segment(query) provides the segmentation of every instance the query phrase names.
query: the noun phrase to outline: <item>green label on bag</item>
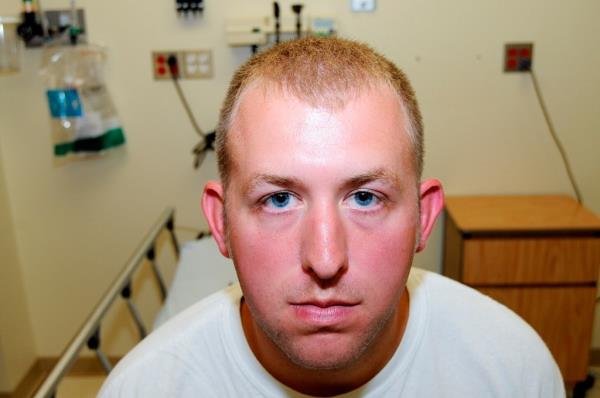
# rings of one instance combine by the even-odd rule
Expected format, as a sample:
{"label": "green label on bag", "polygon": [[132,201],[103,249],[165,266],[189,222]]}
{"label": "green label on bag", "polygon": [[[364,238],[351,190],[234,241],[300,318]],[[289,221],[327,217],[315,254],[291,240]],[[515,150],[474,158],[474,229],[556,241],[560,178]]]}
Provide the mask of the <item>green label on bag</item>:
{"label": "green label on bag", "polygon": [[64,156],[71,152],[76,153],[82,153],[99,152],[111,148],[119,146],[125,143],[125,137],[121,128],[117,128],[108,131],[102,135],[97,137],[81,139],[71,142],[56,144],[54,147],[54,152],[55,156]]}

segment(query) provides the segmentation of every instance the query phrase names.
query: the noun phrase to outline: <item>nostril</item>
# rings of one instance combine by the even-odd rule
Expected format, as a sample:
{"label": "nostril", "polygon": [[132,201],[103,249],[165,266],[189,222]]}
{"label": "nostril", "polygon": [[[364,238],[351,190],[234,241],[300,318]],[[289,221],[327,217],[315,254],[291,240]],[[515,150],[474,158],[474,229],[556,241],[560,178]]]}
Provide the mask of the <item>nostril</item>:
{"label": "nostril", "polygon": [[345,272],[347,268],[347,250],[345,229],[336,204],[328,201],[312,208],[310,213],[305,220],[301,250],[301,255],[304,269],[316,280],[323,284],[335,283]]}
{"label": "nostril", "polygon": [[314,281],[321,289],[325,289],[337,285],[341,279],[347,271],[347,267],[343,266],[336,268],[334,272],[323,272],[323,268],[319,266],[309,265],[304,268]]}
{"label": "nostril", "polygon": [[320,240],[311,242],[313,243],[304,247],[304,268],[312,274],[317,279],[321,281],[328,281],[337,279],[346,272],[348,267],[346,251],[344,240],[339,238],[333,241],[321,238]]}

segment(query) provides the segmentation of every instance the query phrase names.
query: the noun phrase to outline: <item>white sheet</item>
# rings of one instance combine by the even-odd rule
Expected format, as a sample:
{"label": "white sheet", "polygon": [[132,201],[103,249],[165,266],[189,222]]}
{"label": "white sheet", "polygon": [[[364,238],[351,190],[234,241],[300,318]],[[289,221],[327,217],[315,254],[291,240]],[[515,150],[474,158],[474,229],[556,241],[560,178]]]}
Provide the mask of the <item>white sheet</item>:
{"label": "white sheet", "polygon": [[199,240],[186,242],[182,245],[179,263],[165,302],[154,322],[154,330],[170,318],[201,299],[229,285],[238,282],[232,261],[221,255],[214,241],[210,236]]}

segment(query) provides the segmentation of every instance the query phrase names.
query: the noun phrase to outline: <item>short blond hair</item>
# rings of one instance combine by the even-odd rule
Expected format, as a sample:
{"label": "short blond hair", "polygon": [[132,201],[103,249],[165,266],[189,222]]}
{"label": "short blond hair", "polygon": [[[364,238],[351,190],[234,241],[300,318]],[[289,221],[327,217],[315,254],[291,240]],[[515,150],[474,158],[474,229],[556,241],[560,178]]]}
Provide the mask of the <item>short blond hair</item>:
{"label": "short blond hair", "polygon": [[228,131],[235,116],[245,90],[252,84],[258,82],[271,84],[314,106],[337,109],[343,107],[347,101],[362,90],[385,84],[398,94],[407,122],[406,129],[413,147],[413,163],[418,181],[421,177],[423,166],[423,127],[422,118],[412,86],[403,72],[390,61],[366,45],[358,42],[337,38],[308,37],[301,39],[284,42],[256,55],[251,58],[237,70],[232,79],[221,110],[217,130],[216,147],[220,177],[224,186],[228,186],[233,161],[227,144]]}

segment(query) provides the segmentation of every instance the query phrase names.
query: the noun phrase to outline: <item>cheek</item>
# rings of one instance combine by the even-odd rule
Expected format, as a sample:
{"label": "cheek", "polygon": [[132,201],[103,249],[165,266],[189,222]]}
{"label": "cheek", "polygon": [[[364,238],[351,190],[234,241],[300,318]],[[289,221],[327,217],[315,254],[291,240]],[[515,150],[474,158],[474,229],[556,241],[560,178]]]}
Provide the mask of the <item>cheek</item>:
{"label": "cheek", "polygon": [[241,284],[255,291],[260,290],[264,293],[268,291],[277,290],[298,265],[299,241],[293,228],[283,228],[279,225],[268,225],[268,223],[257,221],[256,218],[240,216],[237,222],[230,224],[229,234],[233,258]]}
{"label": "cheek", "polygon": [[297,256],[297,249],[294,243],[298,240],[291,238],[289,233],[282,234],[267,230],[259,230],[246,226],[240,229],[232,228],[231,237],[233,259],[238,277],[246,302],[254,315],[263,322],[274,322],[281,323],[280,315],[285,311],[285,301],[283,301],[291,281],[297,280],[298,265],[293,261]]}
{"label": "cheek", "polygon": [[393,294],[403,287],[406,281],[412,262],[416,237],[416,223],[407,221],[385,222],[375,231],[354,231],[350,238],[349,253],[351,261],[350,267],[354,264],[354,276],[360,278],[369,289],[375,292],[377,296]]}

